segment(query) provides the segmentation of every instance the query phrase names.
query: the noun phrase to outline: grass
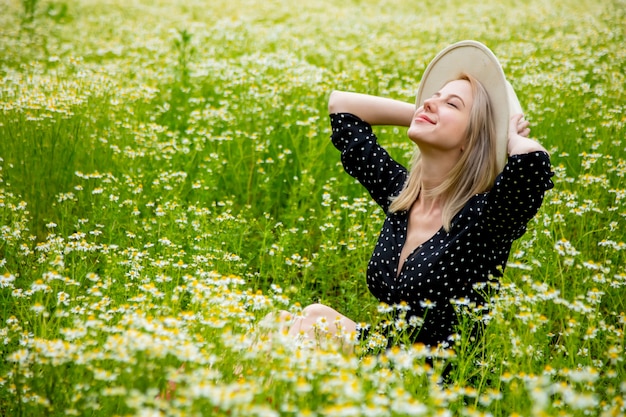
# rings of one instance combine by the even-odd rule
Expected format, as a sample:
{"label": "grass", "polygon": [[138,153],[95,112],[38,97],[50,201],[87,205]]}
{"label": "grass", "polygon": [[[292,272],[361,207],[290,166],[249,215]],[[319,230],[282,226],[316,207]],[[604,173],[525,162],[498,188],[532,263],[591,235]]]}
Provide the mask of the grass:
{"label": "grass", "polygon": [[[0,334],[0,413],[4,415],[305,415],[617,416],[625,414],[625,189],[625,3],[619,0],[462,3],[456,0],[418,4],[389,0],[365,7],[361,2],[219,1],[206,2],[74,1],[7,2],[0,7]],[[458,341],[451,349],[432,352],[404,343],[386,352],[377,338],[376,326],[395,325],[365,287],[365,268],[384,216],[361,188],[343,172],[329,138],[326,102],[332,89],[361,91],[412,101],[423,69],[436,52],[450,43],[467,37],[485,42],[499,56],[532,124],[532,134],[551,151],[556,183],[524,237],[515,243],[499,294],[494,295],[489,314],[460,305]],[[297,315],[303,305],[321,301],[372,327],[372,337],[358,347],[359,355],[344,356],[335,344],[284,341],[279,331],[270,341],[260,320],[281,308]],[[400,161],[407,163],[411,149],[402,131],[384,126],[376,130],[387,150]],[[171,401],[156,398],[172,378],[178,387]],[[468,328],[484,322],[483,338],[474,340]]]}

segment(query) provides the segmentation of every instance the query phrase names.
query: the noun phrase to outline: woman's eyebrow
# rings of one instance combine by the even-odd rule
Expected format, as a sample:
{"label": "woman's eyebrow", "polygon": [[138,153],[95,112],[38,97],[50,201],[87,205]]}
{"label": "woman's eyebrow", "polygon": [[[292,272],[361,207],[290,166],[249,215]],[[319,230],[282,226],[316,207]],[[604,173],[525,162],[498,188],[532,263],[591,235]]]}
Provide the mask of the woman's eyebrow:
{"label": "woman's eyebrow", "polygon": [[[461,102],[465,107],[465,103],[461,97],[455,94],[448,94],[447,98],[456,98],[461,101]],[[441,95],[441,93],[439,92],[435,92],[437,93],[433,94],[433,97],[440,97]]]}

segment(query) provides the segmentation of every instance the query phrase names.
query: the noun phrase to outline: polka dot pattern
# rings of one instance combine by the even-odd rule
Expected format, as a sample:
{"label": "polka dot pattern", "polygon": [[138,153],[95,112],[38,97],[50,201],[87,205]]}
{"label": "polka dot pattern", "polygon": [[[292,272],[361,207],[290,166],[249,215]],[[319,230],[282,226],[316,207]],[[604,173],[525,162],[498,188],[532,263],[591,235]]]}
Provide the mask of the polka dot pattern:
{"label": "polka dot pattern", "polygon": [[388,213],[389,198],[399,193],[407,176],[407,169],[399,164],[379,145],[370,125],[350,113],[331,114],[332,142],[341,153],[342,163],[347,173],[358,180],[387,214],[367,269],[367,285],[376,299],[391,305],[404,301],[411,307],[410,314],[425,318],[424,325],[414,341],[433,346],[446,342],[454,330],[457,318],[450,300],[463,299],[480,303],[480,295],[473,290],[474,283],[487,281],[490,276],[499,277],[504,269],[513,241],[524,234],[528,222],[539,210],[546,190],[553,187],[549,156],[544,151],[512,156],[489,192],[475,195],[453,219],[451,229],[447,232],[442,228],[427,241],[413,251],[404,262],[402,270],[398,272],[399,258],[407,235],[408,211]]}

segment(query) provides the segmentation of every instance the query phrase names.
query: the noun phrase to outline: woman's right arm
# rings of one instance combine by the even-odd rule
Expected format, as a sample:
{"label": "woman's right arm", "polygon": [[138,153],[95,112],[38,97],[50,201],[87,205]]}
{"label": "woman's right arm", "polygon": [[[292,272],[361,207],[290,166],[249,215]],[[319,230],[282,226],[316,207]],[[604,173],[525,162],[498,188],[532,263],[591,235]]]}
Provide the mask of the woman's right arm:
{"label": "woman's right arm", "polygon": [[342,113],[349,113],[353,114],[371,125],[376,125],[409,126],[415,113],[415,105],[413,104],[392,99],[358,93],[339,91],[333,91],[330,96],[328,106],[329,114]]}

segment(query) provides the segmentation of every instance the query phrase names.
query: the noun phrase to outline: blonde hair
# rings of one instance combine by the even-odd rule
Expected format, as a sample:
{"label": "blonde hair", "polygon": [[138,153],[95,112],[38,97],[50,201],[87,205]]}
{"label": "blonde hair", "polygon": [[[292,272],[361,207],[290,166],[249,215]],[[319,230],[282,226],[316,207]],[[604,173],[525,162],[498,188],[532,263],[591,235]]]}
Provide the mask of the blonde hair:
{"label": "blonde hair", "polygon": [[444,197],[445,201],[442,210],[442,219],[445,230],[449,231],[452,225],[452,219],[475,194],[484,192],[490,189],[498,173],[497,168],[495,126],[493,119],[493,111],[487,92],[477,79],[468,74],[463,73],[455,80],[464,80],[470,83],[473,96],[473,103],[465,136],[466,145],[460,159],[443,182],[434,189],[426,191],[422,190],[421,171],[421,156],[417,146],[412,159],[409,175],[400,194],[392,200],[389,211],[394,212],[409,210],[418,197],[420,193],[426,193],[430,197]]}

